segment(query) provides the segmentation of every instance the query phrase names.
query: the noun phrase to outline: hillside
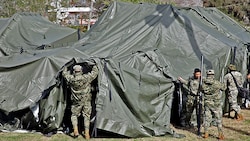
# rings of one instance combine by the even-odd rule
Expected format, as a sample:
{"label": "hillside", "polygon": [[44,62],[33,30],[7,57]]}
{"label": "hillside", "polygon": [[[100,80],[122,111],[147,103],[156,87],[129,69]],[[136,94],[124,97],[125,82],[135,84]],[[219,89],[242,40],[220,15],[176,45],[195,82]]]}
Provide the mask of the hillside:
{"label": "hillside", "polygon": [[[133,0],[121,0],[123,1],[137,3],[141,2],[145,2],[163,4],[170,4],[182,6],[197,6],[212,7],[216,7],[245,26],[250,26],[250,0],[187,0]],[[17,12],[36,12],[40,13],[44,16],[46,14],[46,10],[50,9],[54,9],[53,8],[50,4],[55,0],[47,0],[44,2],[45,0],[24,0],[26,1],[20,0],[11,1],[9,0],[0,0],[1,1],[0,10],[0,18],[10,17]],[[86,0],[83,4],[83,0],[62,0],[61,5],[66,7],[71,5],[73,1],[78,6],[89,6],[91,0]],[[94,7],[100,11],[97,11],[101,14],[105,8],[106,7],[113,1],[111,0],[98,0],[94,5]],[[48,15],[50,20],[53,21],[55,20],[55,13],[52,13]]]}
{"label": "hillside", "polygon": [[250,0],[204,0],[203,6],[206,7],[216,7],[228,15],[232,17],[237,20],[244,25],[249,26],[250,26]]}

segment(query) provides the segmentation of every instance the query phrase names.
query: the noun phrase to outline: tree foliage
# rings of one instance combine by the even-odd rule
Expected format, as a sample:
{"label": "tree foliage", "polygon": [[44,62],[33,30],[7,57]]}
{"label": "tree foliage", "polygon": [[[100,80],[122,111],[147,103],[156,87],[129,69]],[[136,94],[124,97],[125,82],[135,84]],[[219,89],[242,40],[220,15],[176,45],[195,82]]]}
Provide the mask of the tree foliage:
{"label": "tree foliage", "polygon": [[41,14],[45,12],[45,9],[46,5],[44,1],[45,0],[0,0],[1,1],[0,16],[1,17],[10,17],[14,14],[18,12],[37,12],[41,13]]}
{"label": "tree foliage", "polygon": [[225,13],[242,23],[246,25],[250,26],[249,19],[250,21],[250,0],[204,0],[204,6],[207,7],[216,7]]}
{"label": "tree foliage", "polygon": [[[54,8],[49,5],[52,1],[58,1],[56,0],[0,0],[1,3],[0,8],[0,17],[10,17],[14,14],[18,12],[36,12],[42,14],[40,15],[44,15],[46,14],[46,10]],[[249,24],[250,12],[250,0],[204,0],[203,6],[208,7],[216,7],[218,8],[230,16],[233,17],[242,23],[247,24]],[[114,0],[95,0],[95,2],[94,6],[98,11],[99,15],[103,13],[102,12],[106,10],[107,8]],[[120,1],[136,3],[142,3],[147,2],[145,3],[166,4],[175,4],[175,0],[120,0]],[[62,0],[62,5],[66,7],[70,6],[71,2],[75,2],[76,7],[77,6],[81,6],[82,4],[82,0]],[[84,6],[89,6],[91,1],[92,0],[85,0],[84,2]],[[49,19],[53,21],[53,16],[55,19],[55,12],[53,15],[53,13],[49,15]]]}

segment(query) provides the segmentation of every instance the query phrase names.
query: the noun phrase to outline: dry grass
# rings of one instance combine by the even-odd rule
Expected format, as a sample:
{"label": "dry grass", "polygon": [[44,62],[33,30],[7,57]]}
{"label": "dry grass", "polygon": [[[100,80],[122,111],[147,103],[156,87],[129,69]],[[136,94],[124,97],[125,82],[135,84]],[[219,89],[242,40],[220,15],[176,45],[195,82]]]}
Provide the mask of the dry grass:
{"label": "dry grass", "polygon": [[[223,130],[225,135],[226,141],[250,141],[250,110],[242,110],[244,116],[244,120],[242,121],[236,121],[236,120],[225,117],[223,119],[223,126],[224,126]],[[95,141],[125,141],[123,140],[130,141],[198,141],[202,140],[207,141],[217,141],[218,139],[216,138],[218,134],[217,129],[216,127],[212,127],[208,130],[210,135],[208,139],[204,139],[196,135],[197,131],[193,130],[188,130],[178,129],[174,127],[173,127],[176,132],[179,133],[186,135],[186,137],[181,139],[169,137],[170,136],[156,137],[139,138],[133,139],[129,139],[107,138],[93,138],[90,140]],[[85,139],[81,136],[76,139],[74,139],[67,135],[63,134],[58,134],[54,135],[51,137],[47,137],[41,134],[35,133],[4,133],[0,133],[0,137],[1,135],[0,141],[78,141],[83,140]]]}

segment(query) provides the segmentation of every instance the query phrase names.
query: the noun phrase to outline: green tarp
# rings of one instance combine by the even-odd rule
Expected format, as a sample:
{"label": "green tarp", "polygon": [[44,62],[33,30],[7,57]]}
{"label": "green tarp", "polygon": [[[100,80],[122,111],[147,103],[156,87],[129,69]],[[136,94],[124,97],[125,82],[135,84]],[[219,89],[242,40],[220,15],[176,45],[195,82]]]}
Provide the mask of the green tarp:
{"label": "green tarp", "polygon": [[16,53],[35,50],[47,48],[53,48],[57,47],[68,46],[72,44],[78,40],[83,34],[83,33],[77,31],[77,30],[65,27],[59,26],[49,21],[44,17],[38,14],[32,13],[18,13],[9,18],[0,20],[1,25],[0,28],[0,36],[1,34],[0,43],[0,56],[7,56],[12,55]]}
{"label": "green tarp", "polygon": [[[215,9],[195,8],[181,8],[168,5],[158,5],[145,3],[139,4],[135,4],[119,2],[114,2],[102,15],[94,26],[78,41],[73,44],[66,47],[51,48],[47,48],[43,50],[37,50],[28,45],[22,45],[25,51],[20,54],[14,51],[5,56],[1,57],[0,66],[0,80],[1,101],[0,110],[7,112],[16,111],[34,106],[38,103],[40,104],[39,122],[45,130],[49,131],[59,128],[62,122],[66,105],[67,93],[61,89],[65,89],[60,73],[60,68],[73,59],[75,62],[83,65],[86,60],[93,59],[98,63],[99,72],[97,83],[98,89],[95,100],[96,110],[95,128],[111,132],[130,137],[136,137],[155,136],[169,134],[174,134],[174,132],[170,127],[170,121],[174,88],[174,82],[179,75],[186,78],[192,74],[193,69],[200,66],[200,59],[202,54],[204,58],[204,70],[212,68],[216,71],[216,78],[219,79],[224,75],[227,64],[234,61],[241,71],[246,71],[247,59],[247,45],[249,42],[250,36],[249,32],[229,18]],[[12,41],[14,46],[10,46],[4,44],[0,44],[2,50],[9,50],[18,49],[20,40]],[[20,34],[10,34],[10,37],[7,32],[5,36],[1,36],[0,41],[8,36],[8,38],[19,38]],[[55,42],[58,34],[58,28],[52,28],[51,31]],[[228,20],[217,20],[212,16]],[[49,43],[39,40],[42,44],[46,45]],[[26,33],[33,28],[25,28]],[[234,54],[234,46],[236,50],[236,54],[234,58]],[[29,35],[25,34],[22,37],[24,38]],[[233,30],[238,29],[238,34]],[[238,35],[244,34],[244,37]]]}

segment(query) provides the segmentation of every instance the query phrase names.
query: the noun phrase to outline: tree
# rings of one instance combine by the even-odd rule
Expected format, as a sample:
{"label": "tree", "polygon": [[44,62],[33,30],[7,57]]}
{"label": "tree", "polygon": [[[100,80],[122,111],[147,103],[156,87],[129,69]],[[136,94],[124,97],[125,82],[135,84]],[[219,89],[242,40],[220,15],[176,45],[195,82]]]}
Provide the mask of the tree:
{"label": "tree", "polygon": [[[34,12],[42,14],[40,15],[45,15],[47,9],[52,9],[54,8],[49,5],[53,1],[58,1],[56,0],[13,0],[0,0],[1,4],[0,9],[0,17],[10,17],[14,14],[18,12]],[[237,20],[243,24],[248,25],[250,25],[249,21],[250,19],[250,0],[204,0],[203,3],[204,7],[216,7],[225,13]],[[147,2],[145,3],[166,4],[178,5],[179,0],[120,0],[125,2],[140,3]],[[94,6],[98,11],[98,15],[101,15],[113,1],[114,0],[96,0],[95,4],[94,2]],[[61,4],[65,7],[66,7],[70,6],[70,2],[75,2],[76,6],[82,6],[84,3],[84,6],[89,6],[91,2],[91,0],[73,0],[75,1],[67,0],[62,0]],[[50,20],[54,20],[56,14],[52,13],[48,16]]]}
{"label": "tree", "polygon": [[44,2],[44,0],[13,0],[15,1],[9,0],[1,0],[1,4],[2,4],[0,11],[0,17],[10,17],[16,13],[19,12],[34,12],[38,13],[43,14],[45,13],[45,9],[46,5]]}
{"label": "tree", "polygon": [[232,17],[237,20],[243,24],[244,24],[249,26],[250,24],[249,22],[250,18],[250,1],[248,0],[204,0],[204,7],[216,7],[220,10],[222,11],[226,14]]}

